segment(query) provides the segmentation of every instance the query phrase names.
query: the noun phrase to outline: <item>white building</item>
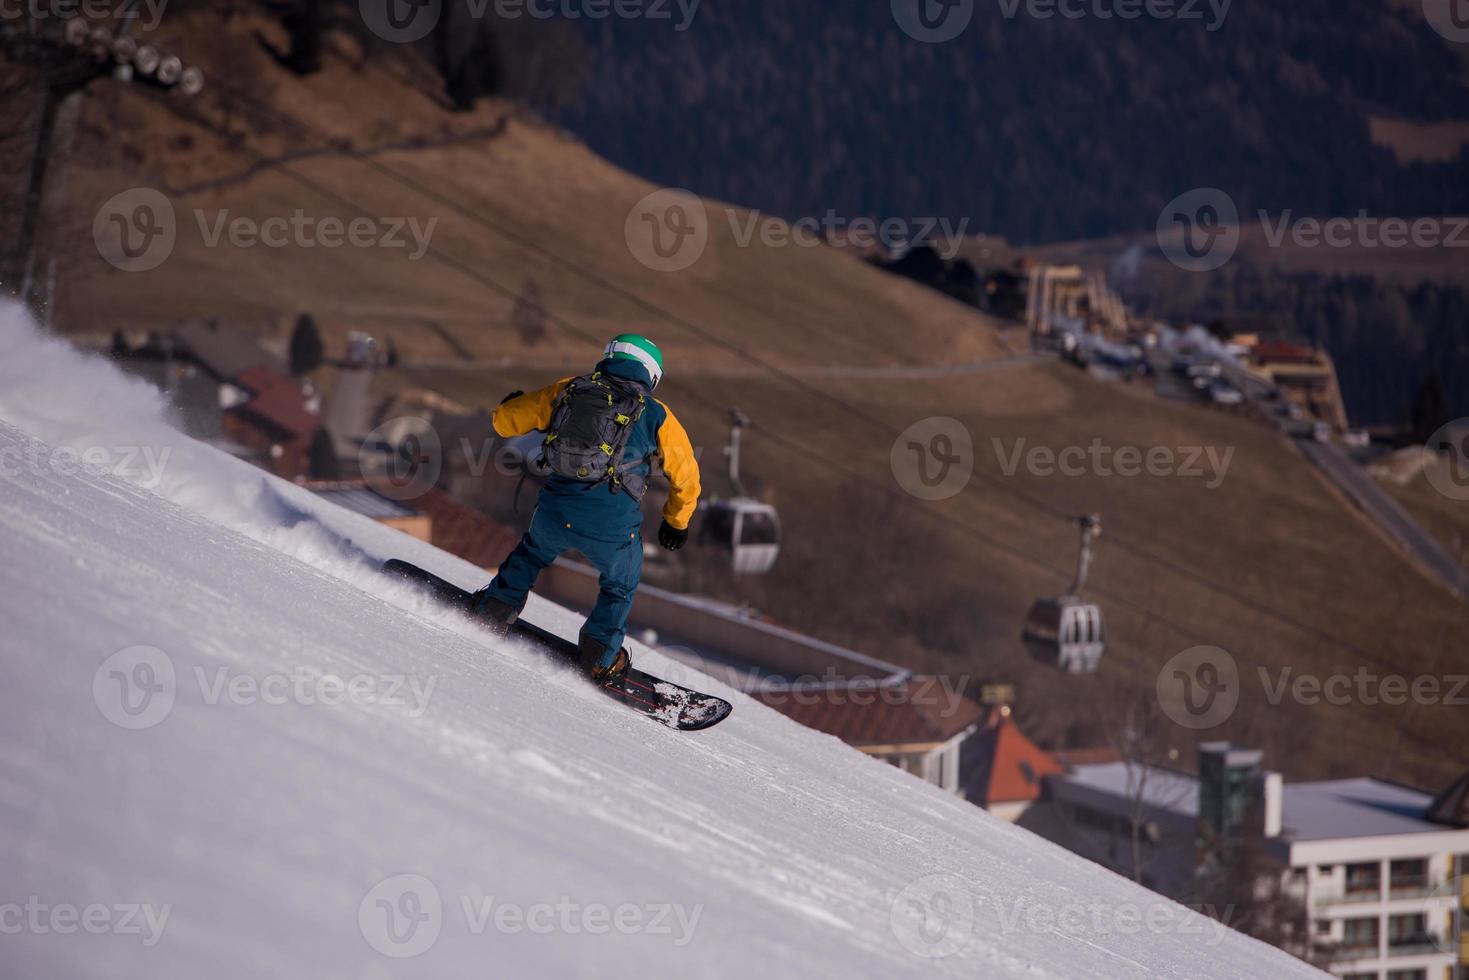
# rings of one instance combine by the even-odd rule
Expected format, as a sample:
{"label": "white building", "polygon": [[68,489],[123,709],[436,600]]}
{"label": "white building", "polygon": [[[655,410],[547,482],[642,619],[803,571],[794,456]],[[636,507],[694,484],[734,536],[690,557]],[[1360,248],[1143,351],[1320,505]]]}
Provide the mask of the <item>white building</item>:
{"label": "white building", "polygon": [[1453,980],[1468,973],[1454,971],[1463,964],[1465,884],[1469,869],[1469,830],[1432,823],[1424,818],[1433,801],[1427,794],[1376,780],[1363,778],[1285,786],[1283,798],[1285,828],[1279,838],[1292,881],[1310,914],[1313,946],[1333,973],[1356,980]]}
{"label": "white building", "polygon": [[1200,776],[1123,761],[1078,766],[1048,779],[1045,813],[1025,822],[1033,829],[1080,854],[1127,875],[1137,872],[1144,884],[1183,902],[1197,901],[1197,872],[1204,839],[1214,834],[1255,837],[1272,867],[1257,884],[1257,894],[1268,894],[1277,873],[1279,888],[1298,903],[1308,921],[1297,931],[1309,940],[1294,950],[1336,975],[1353,980],[1469,980],[1469,812],[1469,775],[1436,799],[1427,793],[1371,778],[1285,784],[1278,774],[1260,771],[1260,753],[1217,743],[1200,745]]}

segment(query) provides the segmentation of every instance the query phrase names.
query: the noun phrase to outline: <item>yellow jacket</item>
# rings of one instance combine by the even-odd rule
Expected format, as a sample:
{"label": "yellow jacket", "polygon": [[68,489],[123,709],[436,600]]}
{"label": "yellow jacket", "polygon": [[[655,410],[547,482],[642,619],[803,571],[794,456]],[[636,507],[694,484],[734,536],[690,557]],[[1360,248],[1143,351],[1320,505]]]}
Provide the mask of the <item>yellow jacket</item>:
{"label": "yellow jacket", "polygon": [[[643,412],[636,430],[629,435],[624,455],[626,462],[643,461],[645,466],[650,458],[657,457],[671,485],[670,492],[662,512],[664,518],[674,528],[687,529],[702,489],[697,457],[686,431],[665,403],[653,398]],[[551,385],[506,401],[494,411],[492,421],[495,432],[503,437],[515,437],[548,427],[556,399],[572,378],[564,378]],[[612,499],[625,508],[632,500],[624,494],[563,494],[571,500],[586,499],[592,506]],[[547,485],[548,492],[554,483],[562,478],[553,476]],[[613,521],[624,515],[609,515]]]}

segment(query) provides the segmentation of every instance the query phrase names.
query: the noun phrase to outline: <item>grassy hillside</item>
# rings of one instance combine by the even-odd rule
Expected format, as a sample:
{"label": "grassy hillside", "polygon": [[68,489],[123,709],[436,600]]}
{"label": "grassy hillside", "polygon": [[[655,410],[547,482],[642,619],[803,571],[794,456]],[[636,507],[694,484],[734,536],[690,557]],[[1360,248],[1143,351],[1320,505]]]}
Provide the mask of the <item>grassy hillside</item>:
{"label": "grassy hillside", "polygon": [[[106,82],[96,83],[81,129],[91,138],[76,158],[101,163],[70,174],[67,198],[50,215],[55,237],[81,254],[57,299],[56,322],[66,332],[94,332],[94,313],[106,310],[106,324],[146,325],[204,313],[280,331],[287,316],[309,309],[328,330],[365,329],[393,337],[402,353],[423,359],[456,360],[512,356],[556,363],[594,339],[659,316],[643,298],[683,320],[699,323],[728,344],[783,363],[915,363],[985,359],[1003,351],[987,321],[912,284],[863,271],[855,260],[824,248],[742,249],[723,206],[709,205],[710,244],[693,267],[675,274],[641,265],[626,243],[624,226],[636,202],[653,189],[594,156],[574,140],[497,103],[466,114],[445,112],[430,77],[389,61],[354,69],[355,49],[341,40],[321,73],[302,80],[279,70],[253,42],[252,32],[272,33],[272,22],[237,16],[225,34],[206,35],[184,18],[174,24],[176,43],[219,82],[197,101],[170,100]],[[211,247],[198,222],[212,229],[221,214],[259,221],[299,211],[313,218],[412,219],[433,230],[430,252],[415,262],[406,249]],[[88,246],[94,209],[114,193],[138,185],[159,187],[173,202],[179,233],[171,257],[157,270],[129,274],[110,267]],[[528,280],[537,284],[550,322],[544,342],[524,344],[510,314]],[[667,339],[677,361],[736,364],[729,347],[682,332]],[[896,324],[906,325],[903,345],[875,345],[867,338]]]}
{"label": "grassy hillside", "polygon": [[[1423,528],[1433,535],[1452,554],[1459,556],[1461,563],[1469,564],[1469,502],[1448,497],[1433,486],[1423,472],[1414,475],[1404,484],[1391,479],[1379,478],[1379,484],[1403,506]],[[1445,467],[1447,463],[1440,461],[1429,465]]]}
{"label": "grassy hillside", "polygon": [[[1434,785],[1454,775],[1469,727],[1462,707],[1268,704],[1256,667],[1325,675],[1365,668],[1441,673],[1469,616],[1387,546],[1269,429],[1240,418],[1157,400],[1144,388],[1106,386],[1060,365],[1025,363],[922,377],[845,375],[831,369],[996,361],[1009,351],[994,322],[834,250],[740,246],[713,202],[709,249],[689,270],[657,273],[635,260],[623,236],[627,214],[653,186],[604,162],[572,139],[491,104],[468,116],[446,113],[429,85],[407,64],[354,69],[351,48],[329,51],[326,70],[303,81],[274,68],[249,38],[267,24],[240,17],[228,24],[176,21],[177,38],[212,76],[237,80],[194,103],[172,103],[105,81],[89,90],[65,197],[49,218],[57,244],[85,233],[99,204],[124,187],[164,187],[181,219],[174,253],[152,272],[120,273],[85,247],[65,270],[54,313],[58,328],[84,337],[208,314],[279,339],[296,312],[310,309],[335,337],[352,328],[393,337],[406,362],[384,385],[427,384],[474,406],[588,360],[608,333],[635,326],[659,338],[670,358],[665,396],[705,447],[722,442],[724,407],[736,403],[756,420],[747,464],[780,506],[789,541],[774,575],[734,582],[700,562],[693,583],[753,602],[794,626],[920,667],[1020,684],[1022,717],[1049,743],[1097,735],[1122,699],[1152,692],[1159,668],[1177,652],[1205,642],[1229,649],[1247,676],[1241,709],[1216,733],[1269,748],[1272,763],[1298,775],[1368,772]],[[1092,583],[1109,616],[1111,646],[1099,678],[1062,678],[1024,658],[1017,636],[1028,603],[1066,587],[1076,541],[1066,516],[1094,510],[1106,521]],[[183,220],[192,209],[237,215],[404,216],[438,220],[428,255],[410,263],[401,250],[209,247]],[[1087,445],[1234,452],[1224,480],[1211,490],[1192,477],[1005,475],[1000,460],[1020,440],[1054,449]],[[924,503],[902,492],[888,460],[896,435],[911,423],[935,414],[958,418],[974,436],[976,475],[962,495]],[[551,319],[545,339],[531,344],[511,313],[528,280],[536,283]],[[1169,731],[1185,758],[1194,732]]]}

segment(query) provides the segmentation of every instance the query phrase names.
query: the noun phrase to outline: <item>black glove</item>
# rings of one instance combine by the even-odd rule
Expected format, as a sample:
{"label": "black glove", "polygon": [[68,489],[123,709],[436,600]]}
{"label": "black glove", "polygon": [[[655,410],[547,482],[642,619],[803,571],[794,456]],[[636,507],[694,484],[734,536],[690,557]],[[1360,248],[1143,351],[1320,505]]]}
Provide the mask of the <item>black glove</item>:
{"label": "black glove", "polygon": [[504,397],[500,404],[502,405],[516,398],[520,397],[525,394],[523,390],[517,390]]}
{"label": "black glove", "polygon": [[687,529],[676,529],[666,519],[661,523],[658,533],[659,544],[664,548],[670,551],[677,551],[686,543],[689,533]]}

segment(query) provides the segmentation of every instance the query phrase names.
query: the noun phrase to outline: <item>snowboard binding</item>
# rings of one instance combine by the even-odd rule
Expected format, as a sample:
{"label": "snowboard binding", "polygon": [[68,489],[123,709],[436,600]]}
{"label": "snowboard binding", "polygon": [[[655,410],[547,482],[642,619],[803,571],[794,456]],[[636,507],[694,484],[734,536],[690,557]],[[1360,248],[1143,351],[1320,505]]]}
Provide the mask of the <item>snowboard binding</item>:
{"label": "snowboard binding", "polygon": [[630,657],[625,647],[620,648],[608,662],[606,646],[584,633],[579,636],[578,655],[581,668],[593,682],[604,685],[612,683],[625,676],[631,666]]}

